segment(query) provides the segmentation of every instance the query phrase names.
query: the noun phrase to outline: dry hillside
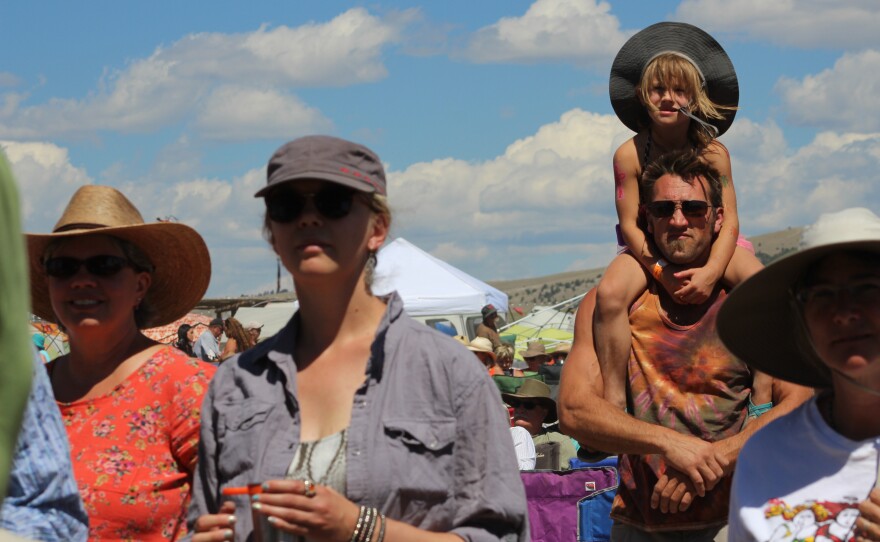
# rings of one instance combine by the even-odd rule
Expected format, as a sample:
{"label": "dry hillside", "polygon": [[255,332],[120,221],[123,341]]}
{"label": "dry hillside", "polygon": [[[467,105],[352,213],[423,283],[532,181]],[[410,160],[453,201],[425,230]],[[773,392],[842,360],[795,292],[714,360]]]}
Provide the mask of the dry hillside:
{"label": "dry hillside", "polygon": [[[589,270],[575,271],[533,278],[501,281],[490,281],[491,285],[507,293],[511,307],[521,307],[526,314],[536,305],[554,305],[584,293],[597,284],[605,268],[598,268]],[[800,241],[802,228],[790,228],[750,238],[755,247],[756,255],[766,264],[796,249]]]}

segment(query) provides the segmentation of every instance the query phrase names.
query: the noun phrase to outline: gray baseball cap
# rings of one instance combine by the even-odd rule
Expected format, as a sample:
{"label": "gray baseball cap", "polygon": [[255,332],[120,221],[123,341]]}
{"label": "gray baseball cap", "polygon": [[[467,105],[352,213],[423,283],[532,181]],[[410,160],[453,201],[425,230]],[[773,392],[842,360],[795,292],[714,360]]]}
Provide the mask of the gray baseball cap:
{"label": "gray baseball cap", "polygon": [[343,139],[327,136],[313,135],[303,137],[289,142],[278,149],[269,160],[267,171],[267,185],[255,193],[255,197],[263,197],[272,189],[283,184],[304,179],[317,179],[336,183],[359,191],[386,195],[386,182],[384,169],[378,156],[371,150],[361,145]]}

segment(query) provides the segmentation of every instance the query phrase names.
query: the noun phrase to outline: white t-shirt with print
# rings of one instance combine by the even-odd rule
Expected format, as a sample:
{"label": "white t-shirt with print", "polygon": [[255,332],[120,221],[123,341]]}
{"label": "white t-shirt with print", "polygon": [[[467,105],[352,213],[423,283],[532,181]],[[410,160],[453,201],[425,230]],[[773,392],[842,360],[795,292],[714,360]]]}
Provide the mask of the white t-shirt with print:
{"label": "white t-shirt with print", "polygon": [[730,502],[729,537],[731,541],[749,541],[772,542],[810,540],[820,542],[853,540],[854,523],[858,515],[858,504],[866,498],[877,480],[880,437],[859,442],[850,440],[834,431],[821,416],[815,396],[788,415],[773,421],[750,438],[740,453],[734,476]]}

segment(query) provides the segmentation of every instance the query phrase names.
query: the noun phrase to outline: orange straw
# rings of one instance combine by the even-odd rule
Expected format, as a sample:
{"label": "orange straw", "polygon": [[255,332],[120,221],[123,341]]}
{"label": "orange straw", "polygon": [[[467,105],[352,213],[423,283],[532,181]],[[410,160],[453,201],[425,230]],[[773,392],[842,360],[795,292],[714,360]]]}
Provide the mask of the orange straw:
{"label": "orange straw", "polygon": [[250,495],[262,493],[262,484],[251,484],[247,486],[240,486],[224,487],[221,491],[222,495],[228,496],[241,495]]}

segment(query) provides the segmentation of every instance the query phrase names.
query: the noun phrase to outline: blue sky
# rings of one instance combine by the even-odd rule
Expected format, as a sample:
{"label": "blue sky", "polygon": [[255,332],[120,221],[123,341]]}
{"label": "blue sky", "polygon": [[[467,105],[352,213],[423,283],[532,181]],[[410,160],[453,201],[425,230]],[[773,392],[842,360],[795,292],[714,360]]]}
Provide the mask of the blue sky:
{"label": "blue sky", "polygon": [[128,194],[148,220],[172,215],[204,235],[214,260],[210,296],[256,293],[274,286],[275,258],[260,235],[261,202],[251,196],[264,182],[265,160],[284,141],[310,133],[327,133],[365,143],[385,161],[395,222],[392,232],[484,280],[527,277],[606,265],[614,253],[611,153],[631,134],[613,115],[607,93],[609,65],[620,46],[633,32],[660,20],[694,23],[713,34],[730,54],[739,76],[741,101],[735,124],[722,139],[731,150],[743,232],[752,235],[810,223],[822,212],[857,205],[880,209],[880,17],[875,0],[828,1],[684,0],[680,1],[510,0],[415,2],[258,1],[201,3],[159,2],[18,2],[6,7],[0,26],[0,139],[21,185],[26,232],[49,232],[72,193],[84,183],[109,184]]}

